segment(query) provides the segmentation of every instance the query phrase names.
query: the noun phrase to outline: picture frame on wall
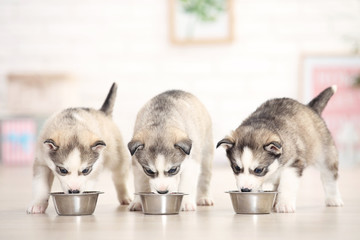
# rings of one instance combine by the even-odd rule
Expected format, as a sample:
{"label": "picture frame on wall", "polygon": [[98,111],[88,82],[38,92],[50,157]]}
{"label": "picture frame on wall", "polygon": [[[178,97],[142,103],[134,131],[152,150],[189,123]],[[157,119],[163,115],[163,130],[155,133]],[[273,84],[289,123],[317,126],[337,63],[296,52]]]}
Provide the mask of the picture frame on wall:
{"label": "picture frame on wall", "polygon": [[34,160],[35,156],[35,140],[37,136],[38,130],[38,126],[40,121],[34,118],[26,117],[11,117],[0,119],[0,163],[10,166],[27,166],[32,164]]}
{"label": "picture frame on wall", "polygon": [[336,85],[336,92],[329,101],[322,114],[322,115],[334,139],[339,152],[340,166],[352,166],[360,164],[360,109],[359,105],[360,101],[360,55],[324,54],[306,54],[301,57],[300,64],[300,73],[299,84],[301,91],[301,97],[304,102],[308,102],[326,88],[330,86]]}
{"label": "picture frame on wall", "polygon": [[234,38],[234,27],[233,0],[206,0],[202,1],[192,0],[169,0],[169,23],[170,41],[174,44],[180,45],[195,44],[205,44],[228,43],[232,42]]}

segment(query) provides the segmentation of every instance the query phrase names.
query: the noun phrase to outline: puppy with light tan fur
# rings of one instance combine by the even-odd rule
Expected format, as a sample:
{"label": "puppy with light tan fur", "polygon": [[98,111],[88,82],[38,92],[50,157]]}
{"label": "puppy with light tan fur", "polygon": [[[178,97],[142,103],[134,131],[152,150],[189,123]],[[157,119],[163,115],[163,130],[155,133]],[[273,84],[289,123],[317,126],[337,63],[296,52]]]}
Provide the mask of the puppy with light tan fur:
{"label": "puppy with light tan fur", "polygon": [[[128,145],[129,150],[132,156],[135,185],[135,192],[153,192],[159,194],[164,194],[174,192],[183,192],[190,195],[184,197],[182,210],[196,210],[196,204],[201,205],[213,205],[209,190],[214,147],[213,148],[212,127],[211,120],[209,115],[205,108],[196,97],[187,92],[179,91],[167,91],[151,99],[138,113],[135,125],[133,138]],[[143,208],[137,195],[134,200],[130,205],[130,210],[140,210]]]}
{"label": "puppy with light tan fur", "polygon": [[262,105],[253,113],[229,136],[218,142],[217,146],[223,145],[235,176],[238,189],[244,192],[264,190],[275,190],[279,192],[275,205],[275,212],[294,212],[296,207],[296,197],[300,178],[305,168],[312,165],[319,169],[326,197],[325,201],[327,206],[342,206],[343,204],[337,184],[338,172],[338,157],[336,147],[324,120],[321,118],[321,114],[327,103],[336,90],[336,85],[326,89],[315,98],[306,106],[294,100],[286,98],[269,100]]}
{"label": "puppy with light tan fur", "polygon": [[33,199],[26,212],[33,214],[38,213],[44,213],[48,205],[49,194],[55,176],[59,179],[62,188],[65,194],[76,193],[80,193],[86,190],[93,190],[94,185],[99,175],[105,167],[111,170],[118,197],[121,204],[128,204],[132,201],[128,194],[127,185],[127,180],[131,165],[120,132],[111,117],[115,101],[117,87],[114,82],[107,97],[100,110],[85,108],[70,108],[55,114],[47,120],[40,134],[36,148],[36,156],[33,167]]}

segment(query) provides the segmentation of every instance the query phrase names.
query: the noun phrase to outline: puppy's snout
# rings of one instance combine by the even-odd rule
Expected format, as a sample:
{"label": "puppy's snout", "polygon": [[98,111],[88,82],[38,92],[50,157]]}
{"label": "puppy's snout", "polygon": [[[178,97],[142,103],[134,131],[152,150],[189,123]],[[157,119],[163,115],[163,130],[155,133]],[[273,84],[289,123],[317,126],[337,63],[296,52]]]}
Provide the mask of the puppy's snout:
{"label": "puppy's snout", "polygon": [[80,190],[77,189],[73,190],[71,189],[67,191],[69,192],[67,193],[71,194],[75,194],[80,193]]}
{"label": "puppy's snout", "polygon": [[167,190],[161,191],[157,190],[158,193],[161,194],[166,194],[170,191]]}
{"label": "puppy's snout", "polygon": [[247,188],[241,188],[241,192],[251,192],[251,189]]}

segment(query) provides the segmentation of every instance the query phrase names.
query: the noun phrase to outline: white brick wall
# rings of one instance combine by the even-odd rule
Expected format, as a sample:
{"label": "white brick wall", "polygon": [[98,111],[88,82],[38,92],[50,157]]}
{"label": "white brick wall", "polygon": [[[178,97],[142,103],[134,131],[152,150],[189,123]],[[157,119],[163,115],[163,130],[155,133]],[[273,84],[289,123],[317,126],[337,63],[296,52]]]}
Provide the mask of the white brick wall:
{"label": "white brick wall", "polygon": [[[81,100],[73,105],[100,106],[112,82],[116,81],[120,85],[115,113],[115,117],[123,133],[125,142],[130,140],[137,111],[150,98],[161,91],[178,88],[193,92],[205,103],[213,117],[215,142],[234,128],[263,101],[269,98],[283,96],[298,98],[298,73],[299,55],[304,52],[351,52],[352,46],[345,38],[360,37],[360,2],[356,0],[235,0],[235,43],[227,45],[173,46],[168,41],[168,5],[166,0],[79,0],[75,1],[69,0],[0,0],[0,113],[6,112],[6,74],[10,72],[38,71],[51,72],[63,72],[75,75],[79,80],[78,94]],[[216,151],[217,159],[223,158],[223,151]]]}

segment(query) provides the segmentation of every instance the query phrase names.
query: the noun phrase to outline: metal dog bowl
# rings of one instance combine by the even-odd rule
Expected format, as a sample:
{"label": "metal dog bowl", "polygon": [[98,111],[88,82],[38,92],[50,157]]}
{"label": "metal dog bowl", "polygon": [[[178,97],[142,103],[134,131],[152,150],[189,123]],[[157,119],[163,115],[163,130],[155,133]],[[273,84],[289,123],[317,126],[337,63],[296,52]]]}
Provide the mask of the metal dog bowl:
{"label": "metal dog bowl", "polygon": [[94,211],[97,203],[98,195],[104,193],[97,191],[90,191],[77,194],[65,194],[62,192],[55,192],[49,194],[52,196],[55,208],[58,215],[67,216],[87,215],[91,215]]}
{"label": "metal dog bowl", "polygon": [[267,214],[271,212],[276,196],[278,192],[267,192],[269,191],[261,192],[249,192],[231,191],[227,191],[230,195],[234,211],[239,214]]}
{"label": "metal dog bowl", "polygon": [[159,215],[163,214],[167,215],[168,214],[178,214],[180,210],[182,201],[184,195],[188,195],[186,194],[177,192],[166,194],[157,194],[150,192],[140,192],[135,195],[139,195],[141,200],[143,212],[145,214]]}

